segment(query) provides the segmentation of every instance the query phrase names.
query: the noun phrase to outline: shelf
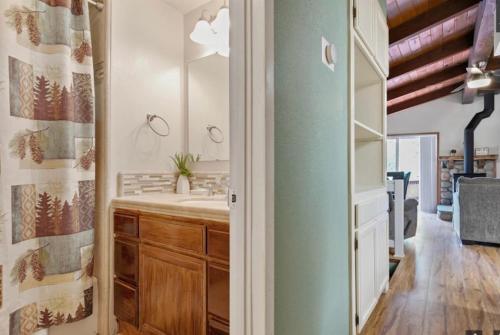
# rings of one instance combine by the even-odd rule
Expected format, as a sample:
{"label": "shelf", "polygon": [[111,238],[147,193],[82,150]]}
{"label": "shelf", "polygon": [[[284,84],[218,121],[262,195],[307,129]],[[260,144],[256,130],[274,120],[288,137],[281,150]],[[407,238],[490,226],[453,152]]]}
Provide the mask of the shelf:
{"label": "shelf", "polygon": [[[440,160],[455,161],[462,161],[464,160],[464,156],[440,156],[439,158]],[[485,155],[483,156],[476,156],[475,155],[474,160],[478,161],[481,160],[496,160],[498,159],[498,155]]]}
{"label": "shelf", "polygon": [[357,142],[364,141],[368,142],[373,141],[380,141],[384,139],[384,135],[358,121],[354,121],[355,127],[355,138]]}

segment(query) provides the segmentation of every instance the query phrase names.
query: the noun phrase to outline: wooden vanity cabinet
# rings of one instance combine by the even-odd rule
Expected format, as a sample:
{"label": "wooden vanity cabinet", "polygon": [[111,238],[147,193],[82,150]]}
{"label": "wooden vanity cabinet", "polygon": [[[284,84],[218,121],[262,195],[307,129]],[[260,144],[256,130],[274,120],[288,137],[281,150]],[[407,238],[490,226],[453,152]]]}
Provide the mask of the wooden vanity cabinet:
{"label": "wooden vanity cabinet", "polygon": [[204,307],[205,303],[205,261],[200,259],[171,252],[161,248],[145,245],[141,247],[140,256],[141,271],[140,304],[141,315],[140,320],[141,326],[146,329],[155,330],[154,334],[176,334],[195,335],[204,333],[205,325]]}
{"label": "wooden vanity cabinet", "polygon": [[[124,334],[179,335],[229,335],[229,226],[227,222],[200,220],[190,218],[137,214],[120,210],[115,213],[115,286],[114,290],[115,314],[118,320],[120,329]],[[116,227],[124,223],[127,227]]]}
{"label": "wooden vanity cabinet", "polygon": [[209,319],[208,331],[207,334],[210,335],[229,335],[229,326],[216,320],[217,319]]}
{"label": "wooden vanity cabinet", "polygon": [[223,334],[229,334],[229,290],[230,284],[229,261],[229,232],[213,229],[207,229],[207,254],[209,259],[207,269],[207,288],[208,334],[212,334],[216,335]]}
{"label": "wooden vanity cabinet", "polygon": [[139,251],[139,247],[137,242],[116,238],[114,244],[115,273],[117,278],[127,283],[137,286],[139,278],[138,277]]}
{"label": "wooden vanity cabinet", "polygon": [[229,267],[225,265],[209,262],[207,270],[208,276],[207,280],[208,284],[208,334],[212,335],[229,334]]}
{"label": "wooden vanity cabinet", "polygon": [[139,311],[138,304],[139,300],[138,293],[139,271],[138,267],[139,255],[138,224],[138,216],[129,213],[117,212],[114,213],[114,266],[114,298],[115,314],[118,320],[125,322],[138,328],[139,323]]}

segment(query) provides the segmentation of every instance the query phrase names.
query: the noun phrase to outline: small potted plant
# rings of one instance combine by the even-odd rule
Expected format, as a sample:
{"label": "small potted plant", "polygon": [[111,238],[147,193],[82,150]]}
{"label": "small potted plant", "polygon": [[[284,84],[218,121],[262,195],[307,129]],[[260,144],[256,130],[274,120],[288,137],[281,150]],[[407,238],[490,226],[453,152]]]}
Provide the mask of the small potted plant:
{"label": "small potted plant", "polygon": [[190,194],[190,188],[189,179],[192,175],[191,169],[191,165],[199,160],[199,155],[195,158],[192,154],[188,153],[177,153],[173,156],[171,158],[175,165],[177,169],[179,174],[177,182],[176,193],[181,194]]}

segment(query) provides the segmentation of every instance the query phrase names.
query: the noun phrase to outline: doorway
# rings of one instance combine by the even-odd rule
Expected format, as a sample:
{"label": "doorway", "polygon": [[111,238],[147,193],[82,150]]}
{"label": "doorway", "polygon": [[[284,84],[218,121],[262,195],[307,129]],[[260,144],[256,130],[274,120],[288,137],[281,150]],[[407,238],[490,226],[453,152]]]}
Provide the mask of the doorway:
{"label": "doorway", "polygon": [[273,72],[274,56],[274,1],[256,0],[240,1],[231,1],[230,12],[231,20],[230,53],[230,126],[231,130],[230,161],[231,188],[229,195],[232,203],[230,217],[231,226],[230,247],[230,314],[231,334],[245,335],[274,333],[274,134],[274,81],[268,74]]}
{"label": "doorway", "polygon": [[428,133],[424,134],[411,134],[389,135],[387,143],[387,172],[399,172],[410,173],[409,179],[405,184],[405,199],[415,199],[419,201],[419,209],[424,212],[429,213],[436,213],[438,203],[440,196],[438,190],[438,175],[439,171],[438,167],[439,137],[439,133]]}

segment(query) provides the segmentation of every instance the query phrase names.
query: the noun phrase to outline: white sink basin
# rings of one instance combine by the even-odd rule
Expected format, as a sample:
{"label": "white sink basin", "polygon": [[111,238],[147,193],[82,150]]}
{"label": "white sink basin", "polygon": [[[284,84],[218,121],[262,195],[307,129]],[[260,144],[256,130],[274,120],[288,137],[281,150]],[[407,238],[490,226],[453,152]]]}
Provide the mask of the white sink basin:
{"label": "white sink basin", "polygon": [[226,208],[228,207],[227,202],[225,199],[221,200],[222,199],[190,199],[186,200],[180,202],[186,205],[200,207],[209,207]]}

